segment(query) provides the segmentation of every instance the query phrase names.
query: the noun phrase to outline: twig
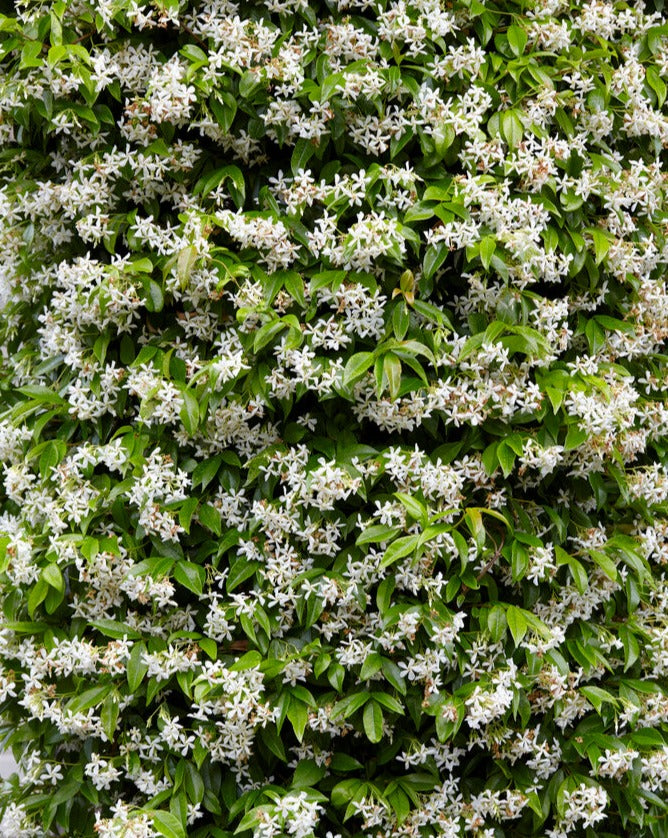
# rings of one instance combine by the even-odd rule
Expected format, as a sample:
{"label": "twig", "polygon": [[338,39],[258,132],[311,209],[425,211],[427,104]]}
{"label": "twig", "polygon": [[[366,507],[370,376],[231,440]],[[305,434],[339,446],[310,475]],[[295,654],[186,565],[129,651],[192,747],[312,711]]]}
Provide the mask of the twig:
{"label": "twig", "polygon": [[236,640],[231,642],[221,649],[221,653],[229,653],[235,651],[242,651],[244,652],[248,650],[248,640],[240,639],[242,640]]}
{"label": "twig", "polygon": [[[499,545],[492,556],[479,572],[476,579],[479,583],[496,563],[500,557],[505,541],[505,534],[502,532],[501,541]],[[462,585],[461,589],[461,593],[466,593],[471,589],[466,585]]]}

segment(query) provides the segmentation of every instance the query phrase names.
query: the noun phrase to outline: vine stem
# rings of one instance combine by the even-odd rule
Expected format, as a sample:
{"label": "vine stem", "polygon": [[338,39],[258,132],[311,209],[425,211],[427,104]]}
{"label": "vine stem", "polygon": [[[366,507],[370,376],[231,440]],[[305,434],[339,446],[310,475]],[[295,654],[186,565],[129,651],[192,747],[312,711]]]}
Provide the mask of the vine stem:
{"label": "vine stem", "polygon": [[[500,543],[491,557],[477,575],[476,579],[479,583],[492,568],[497,562],[500,556],[505,543],[505,534],[502,534]],[[462,585],[461,593],[466,594],[470,589],[467,585]]]}

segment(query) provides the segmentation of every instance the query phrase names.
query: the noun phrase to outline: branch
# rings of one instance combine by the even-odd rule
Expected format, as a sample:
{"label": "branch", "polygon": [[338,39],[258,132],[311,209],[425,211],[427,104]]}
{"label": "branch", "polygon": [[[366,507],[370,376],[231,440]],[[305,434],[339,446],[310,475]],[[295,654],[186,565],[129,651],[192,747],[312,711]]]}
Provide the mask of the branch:
{"label": "branch", "polygon": [[[493,567],[497,562],[500,557],[505,541],[505,533],[502,533],[501,537],[501,541],[494,553],[477,575],[476,579],[479,583],[484,577]],[[466,585],[462,585],[461,592],[465,594],[471,589]]]}

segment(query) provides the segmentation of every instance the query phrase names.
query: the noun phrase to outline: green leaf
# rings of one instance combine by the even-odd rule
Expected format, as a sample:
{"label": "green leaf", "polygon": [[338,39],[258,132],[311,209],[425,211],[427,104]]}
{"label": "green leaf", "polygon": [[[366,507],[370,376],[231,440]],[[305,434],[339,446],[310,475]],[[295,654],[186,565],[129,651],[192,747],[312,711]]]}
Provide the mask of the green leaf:
{"label": "green leaf", "polygon": [[523,54],[528,38],[527,34],[524,29],[517,25],[511,25],[507,31],[507,36],[508,42],[514,54],[519,57]]}
{"label": "green leaf", "polygon": [[371,652],[365,659],[360,670],[360,680],[367,680],[373,678],[373,676],[381,670],[382,664],[382,658],[379,652]]}
{"label": "green leaf", "polygon": [[89,621],[89,625],[108,637],[116,639],[122,639],[126,637],[129,639],[141,639],[141,634],[126,623],[107,619]]}
{"label": "green leaf", "polygon": [[490,633],[493,642],[497,643],[501,641],[505,635],[508,623],[505,611],[501,606],[495,604],[489,611],[487,617],[487,628]]}
{"label": "green leaf", "polygon": [[407,556],[416,550],[419,545],[419,535],[412,535],[402,537],[393,542],[386,550],[380,563],[379,569],[384,569],[398,560]]}
{"label": "green leaf", "polygon": [[567,565],[577,589],[581,595],[587,589],[589,581],[586,570],[582,564],[578,560],[571,556],[559,546],[555,546],[555,554],[558,565]]}
{"label": "green leaf", "polygon": [[441,121],[435,127],[431,136],[435,151],[439,158],[443,158],[454,141],[456,137],[455,129],[449,122]]}
{"label": "green leaf", "polygon": [[173,572],[174,579],[181,585],[199,596],[202,594],[204,585],[206,581],[206,570],[201,566],[189,561],[178,561]]}
{"label": "green leaf", "polygon": [[349,695],[335,704],[332,710],[332,718],[348,718],[352,715],[369,701],[371,694],[367,691],[360,691],[362,692],[353,693]]}
{"label": "green leaf", "polygon": [[144,297],[146,308],[151,312],[161,312],[164,306],[164,295],[162,289],[154,280],[147,276],[142,276],[141,281],[144,292]]}
{"label": "green leaf", "polygon": [[363,768],[363,764],[350,755],[339,752],[335,752],[332,756],[330,763],[330,768],[334,771],[343,773],[351,771],[355,771]]}
{"label": "green leaf", "polygon": [[306,303],[304,289],[304,282],[302,277],[297,271],[290,271],[285,274],[284,286],[290,295],[298,304],[302,308],[306,308]]}
{"label": "green leaf", "polygon": [[496,449],[496,455],[501,466],[504,476],[507,477],[512,473],[516,457],[516,453],[510,446],[507,440],[502,440],[498,445]]}
{"label": "green leaf", "polygon": [[363,780],[356,778],[344,780],[335,785],[331,792],[330,798],[332,805],[336,808],[341,808],[347,804],[350,800],[366,790],[366,785]]}
{"label": "green leaf", "polygon": [[287,757],[283,743],[278,733],[274,724],[269,724],[259,729],[257,735],[268,749],[272,753],[284,762],[287,762]]}
{"label": "green leaf", "polygon": [[187,58],[194,63],[204,63],[208,62],[208,58],[207,53],[195,44],[187,44],[180,50],[180,54]]}
{"label": "green leaf", "polygon": [[500,442],[496,441],[489,444],[482,453],[482,461],[485,472],[489,477],[493,476],[499,464],[499,459],[497,455],[497,449]]}
{"label": "green leaf", "polygon": [[259,825],[261,822],[266,820],[270,810],[270,807],[265,805],[256,807],[247,812],[241,820],[234,833],[235,835],[241,832],[252,830],[253,834],[257,834],[255,827]]}
{"label": "green leaf", "polygon": [[646,69],[646,81],[648,85],[654,92],[656,94],[658,107],[662,108],[665,101],[668,90],[666,84],[661,77],[660,73],[655,66],[649,65]]}
{"label": "green leaf", "polygon": [[363,724],[365,733],[370,741],[375,743],[380,742],[383,736],[383,715],[381,707],[373,700],[369,700],[365,706],[363,714]]}
{"label": "green leaf", "polygon": [[243,671],[257,667],[262,663],[262,657],[259,652],[255,650],[251,650],[238,658],[229,668],[232,671]]}
{"label": "green leaf", "polygon": [[391,712],[396,713],[400,715],[404,715],[404,708],[400,702],[395,698],[387,693],[375,691],[372,694],[372,698],[383,707]]}
{"label": "green leaf", "polygon": [[248,70],[244,72],[239,80],[239,96],[245,99],[251,99],[262,83],[259,73]]}
{"label": "green leaf", "polygon": [[626,334],[635,334],[636,329],[633,323],[604,315],[595,315],[595,322],[607,330],[620,332]]}
{"label": "green leaf", "polygon": [[645,729],[634,731],[630,736],[631,742],[636,745],[642,748],[657,748],[661,749],[665,747],[666,742],[660,731],[652,728],[643,728]]}
{"label": "green leaf", "polygon": [[204,797],[205,788],[203,779],[193,763],[185,760],[184,784],[187,796],[192,804],[196,804],[202,801]]}
{"label": "green leaf", "polygon": [[200,411],[199,402],[192,392],[184,389],[181,393],[184,403],[180,411],[180,417],[184,427],[188,434],[193,435],[197,431],[200,419]]}
{"label": "green leaf", "polygon": [[44,605],[45,609],[48,614],[54,614],[64,600],[64,590],[59,590],[50,586],[47,592],[47,594],[44,600]]}
{"label": "green leaf", "polygon": [[133,645],[126,668],[126,677],[129,689],[134,693],[140,685],[148,670],[148,665],[142,661],[142,657],[147,651],[145,644],[141,642]]}
{"label": "green leaf", "polygon": [[306,760],[301,760],[297,766],[294,773],[291,785],[292,788],[309,787],[315,786],[326,775],[326,769],[322,766],[317,765],[314,759],[308,759]]}
{"label": "green leaf", "polygon": [[260,566],[260,563],[256,561],[250,561],[244,557],[240,557],[231,565],[230,570],[225,583],[228,593],[235,589],[245,581],[253,577],[255,573]]}
{"label": "green leaf", "polygon": [[516,111],[512,110],[505,110],[500,115],[500,124],[501,134],[503,138],[508,144],[511,150],[517,147],[522,139],[524,129],[522,122]]}
{"label": "green leaf", "polygon": [[72,698],[65,704],[64,709],[73,714],[85,711],[103,701],[112,688],[112,684],[104,684],[87,689]]}
{"label": "green leaf", "polygon": [[484,525],[482,521],[482,514],[481,509],[475,507],[471,507],[466,510],[464,517],[465,522],[479,550],[483,550],[486,538],[486,533]]}
{"label": "green leaf", "polygon": [[428,512],[425,504],[418,500],[414,497],[405,493],[399,492],[395,492],[394,495],[414,519],[426,523],[428,516]]}
{"label": "green leaf", "polygon": [[237,110],[237,101],[235,97],[231,92],[225,91],[217,91],[215,96],[209,100],[209,105],[216,121],[224,133],[229,132],[235,117]]}
{"label": "green leaf", "polygon": [[525,635],[528,628],[528,624],[525,616],[522,610],[516,606],[510,604],[506,611],[506,615],[507,623],[516,646],[518,646]]}
{"label": "green leaf", "polygon": [[368,543],[373,543],[389,541],[400,532],[399,527],[392,527],[380,524],[364,528],[356,540],[356,545],[362,545]]}
{"label": "green leaf", "polygon": [[179,521],[179,525],[183,528],[186,533],[190,533],[190,527],[193,515],[199,502],[197,497],[193,496],[184,501],[178,513]]}
{"label": "green leaf", "polygon": [[564,448],[568,451],[577,448],[587,441],[589,435],[587,431],[580,428],[574,424],[569,426],[564,444]]}
{"label": "green leaf", "polygon": [[[396,817],[398,823],[402,824],[406,819],[410,813],[411,807],[410,803],[412,799],[400,788],[395,788],[390,792],[386,792],[386,798],[389,802]],[[413,802],[420,802],[418,798]]]}
{"label": "green leaf", "polygon": [[569,563],[569,569],[574,581],[576,587],[579,593],[584,594],[584,593],[588,586],[588,578],[587,573],[583,565],[577,560],[577,559],[572,558]]}
{"label": "green leaf", "polygon": [[327,677],[329,682],[336,691],[340,693],[342,689],[345,678],[346,672],[345,668],[340,664],[336,662],[332,662],[327,671]]}
{"label": "green leaf", "polygon": [[219,510],[207,503],[203,503],[197,511],[197,517],[202,524],[217,535],[220,535],[222,531],[222,527],[221,514]]}
{"label": "green leaf", "polygon": [[265,324],[256,332],[253,345],[253,351],[257,353],[277,337],[288,325],[284,319],[274,319]]}
{"label": "green leaf", "polygon": [[593,240],[595,255],[596,266],[600,264],[606,256],[612,242],[602,230],[595,228],[589,230]]}
{"label": "green leaf", "polygon": [[511,561],[512,581],[517,582],[524,578],[528,569],[530,558],[528,549],[516,540],[512,542],[511,551]]}
{"label": "green leaf", "polygon": [[427,247],[423,261],[423,275],[425,279],[431,279],[442,265],[449,254],[449,248],[444,244],[440,244]]}
{"label": "green leaf", "polygon": [[376,603],[379,611],[382,615],[389,609],[396,584],[394,577],[390,575],[379,584],[376,595]]}
{"label": "green leaf", "polygon": [[62,592],[64,589],[64,581],[62,573],[57,564],[53,563],[43,567],[41,574],[42,578],[53,588]]}
{"label": "green leaf", "polygon": [[113,741],[114,732],[115,732],[119,715],[119,707],[117,698],[111,691],[106,697],[101,708],[100,717],[102,728],[109,742]]}
{"label": "green leaf", "polygon": [[23,47],[21,54],[20,69],[25,69],[33,67],[41,67],[43,59],[41,55],[43,47],[43,44],[39,41],[28,41]]}
{"label": "green leaf", "polygon": [[18,388],[18,392],[28,397],[34,401],[62,405],[66,405],[69,403],[56,392],[50,388],[42,385],[27,385],[22,387]]}
{"label": "green leaf", "polygon": [[410,325],[410,317],[406,306],[403,301],[400,301],[394,308],[392,314],[392,324],[395,337],[399,340],[404,338]]}
{"label": "green leaf", "polygon": [[291,698],[288,708],[287,717],[291,723],[296,737],[299,742],[303,741],[304,734],[308,721],[308,708],[305,703],[295,698]]}
{"label": "green leaf", "polygon": [[371,352],[361,352],[353,355],[349,358],[344,368],[343,377],[343,381],[345,385],[351,384],[363,376],[366,371],[372,366],[375,360],[375,354]]}
{"label": "green leaf", "polygon": [[583,206],[584,202],[584,198],[580,195],[571,190],[567,190],[560,194],[560,203],[566,212],[575,212]]}
{"label": "green leaf", "polygon": [[39,471],[42,478],[44,479],[50,476],[52,468],[59,464],[65,455],[67,450],[67,446],[65,442],[61,440],[49,440],[46,444],[39,459]]}
{"label": "green leaf", "polygon": [[42,634],[50,626],[45,622],[13,621],[3,621],[3,627],[17,634]]}
{"label": "green leaf", "polygon": [[484,268],[488,271],[496,248],[496,239],[492,236],[487,236],[480,241],[479,246],[479,255]]}
{"label": "green leaf", "polygon": [[152,819],[154,828],[165,838],[186,838],[186,834],[180,819],[176,817],[173,813],[160,810],[147,812]]}
{"label": "green leaf", "polygon": [[320,617],[324,610],[325,602],[321,597],[311,595],[306,602],[306,611],[304,621],[303,623],[305,628],[309,628],[315,624]]}
{"label": "green leaf", "polygon": [[[215,173],[216,177],[215,187],[222,183],[226,183],[230,196],[238,209],[242,208],[245,202],[246,192],[245,178],[241,170],[236,165],[227,165]],[[209,186],[209,182],[207,182],[207,187]]]}
{"label": "green leaf", "polygon": [[339,87],[345,87],[345,77],[343,73],[334,73],[329,75],[322,81],[320,89],[320,97],[321,101],[329,101],[333,95],[336,95]]}
{"label": "green leaf", "polygon": [[602,552],[599,550],[591,550],[590,548],[587,552],[594,564],[598,565],[606,576],[614,582],[619,582],[619,574],[617,570],[617,566],[614,561],[607,554]]}
{"label": "green leaf", "polygon": [[421,316],[430,321],[436,324],[443,329],[452,330],[452,324],[448,313],[431,303],[421,300],[416,299],[412,304],[411,308]]}
{"label": "green leaf", "polygon": [[188,287],[192,273],[198,260],[198,255],[197,250],[193,244],[180,250],[177,256],[176,265],[176,274],[179,281],[180,288],[184,290]]}
{"label": "green leaf", "polygon": [[390,398],[395,399],[399,394],[399,389],[401,386],[401,362],[397,356],[392,352],[388,352],[383,358],[383,375],[387,383],[390,393]]}
{"label": "green leaf", "polygon": [[383,674],[387,680],[397,691],[403,695],[406,695],[407,687],[405,679],[398,665],[388,658],[382,658],[382,670]]}
{"label": "green leaf", "polygon": [[300,170],[305,170],[308,163],[315,153],[316,149],[312,140],[300,138],[296,142],[291,159],[291,171],[295,177]]}
{"label": "green leaf", "polygon": [[128,268],[129,271],[139,273],[152,273],[154,266],[150,258],[146,257],[142,257],[134,259],[129,263]]}
{"label": "green leaf", "polygon": [[618,705],[618,699],[613,696],[603,689],[596,686],[584,686],[580,688],[580,692],[586,697],[599,713],[604,703],[609,703],[614,705]]}
{"label": "green leaf", "polygon": [[216,642],[212,639],[207,637],[201,637],[196,640],[199,646],[210,659],[214,660],[217,658],[217,654],[218,650]]}
{"label": "green leaf", "polygon": [[627,672],[639,658],[640,654],[640,645],[638,640],[631,629],[625,625],[619,626],[619,636],[623,643],[625,658],[625,664],[624,671]]}

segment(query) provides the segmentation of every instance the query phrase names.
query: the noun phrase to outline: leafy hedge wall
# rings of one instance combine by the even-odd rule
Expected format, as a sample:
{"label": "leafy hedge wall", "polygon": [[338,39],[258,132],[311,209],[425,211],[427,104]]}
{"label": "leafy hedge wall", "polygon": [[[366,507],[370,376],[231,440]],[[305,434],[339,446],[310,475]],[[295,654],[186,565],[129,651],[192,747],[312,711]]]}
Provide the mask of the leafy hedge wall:
{"label": "leafy hedge wall", "polygon": [[21,767],[0,795],[2,838],[60,835],[272,838],[276,836],[668,836],[668,564],[667,242],[668,23],[654,8],[612,0],[509,2],[417,0],[16,0],[0,16],[1,473],[0,574],[4,619],[0,635],[1,728]]}

